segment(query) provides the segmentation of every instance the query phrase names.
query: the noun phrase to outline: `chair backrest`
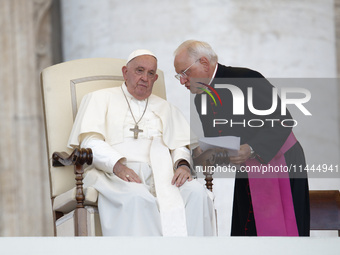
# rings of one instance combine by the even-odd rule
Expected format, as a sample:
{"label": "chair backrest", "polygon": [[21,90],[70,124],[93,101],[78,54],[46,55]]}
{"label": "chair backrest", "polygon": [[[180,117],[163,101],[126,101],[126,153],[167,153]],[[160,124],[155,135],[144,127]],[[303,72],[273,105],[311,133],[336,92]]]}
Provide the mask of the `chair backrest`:
{"label": "chair backrest", "polygon": [[[126,60],[109,58],[91,58],[89,59],[81,59],[66,62],[49,67],[43,70],[41,74],[41,81],[45,122],[49,171],[50,176],[51,194],[52,198],[67,191],[75,186],[74,172],[73,167],[56,168],[52,166],[52,154],[56,151],[60,152],[63,151],[70,153],[71,151],[67,147],[68,140],[77,111],[82,98],[86,94],[93,91],[105,88],[119,86],[123,83],[122,68],[126,63]],[[153,93],[165,99],[166,95],[163,71],[157,70],[159,77],[155,83],[153,89]]]}

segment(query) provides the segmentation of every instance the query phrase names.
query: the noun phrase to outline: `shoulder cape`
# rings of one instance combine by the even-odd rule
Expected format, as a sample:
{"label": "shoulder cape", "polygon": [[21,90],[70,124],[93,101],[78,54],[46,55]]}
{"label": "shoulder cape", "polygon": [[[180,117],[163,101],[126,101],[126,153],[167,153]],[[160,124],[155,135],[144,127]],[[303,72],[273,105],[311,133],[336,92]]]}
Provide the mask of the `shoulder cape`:
{"label": "shoulder cape", "polygon": [[[123,123],[128,110],[128,106],[125,99],[122,91],[120,87],[115,87],[96,91],[85,95],[80,105],[68,142],[68,147],[74,148],[79,146],[85,134],[93,132],[101,134],[107,143],[111,145],[117,144],[123,142]],[[163,131],[163,142],[171,150],[184,146],[195,148],[197,145],[197,138],[193,135],[187,122],[184,117],[178,109],[170,104],[165,100],[152,94],[149,98],[148,108],[153,112],[161,119]]]}

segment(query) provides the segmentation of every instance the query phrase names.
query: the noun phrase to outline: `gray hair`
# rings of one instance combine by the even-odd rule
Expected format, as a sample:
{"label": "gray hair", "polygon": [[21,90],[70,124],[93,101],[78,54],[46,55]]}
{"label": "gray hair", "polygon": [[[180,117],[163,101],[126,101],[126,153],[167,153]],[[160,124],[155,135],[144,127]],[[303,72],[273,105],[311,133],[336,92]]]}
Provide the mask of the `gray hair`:
{"label": "gray hair", "polygon": [[218,57],[217,55],[212,48],[208,43],[202,41],[192,40],[188,40],[184,42],[175,50],[174,54],[175,56],[180,52],[183,50],[186,50],[189,56],[193,59],[198,59],[201,57],[207,57],[211,64],[216,64],[218,61]]}

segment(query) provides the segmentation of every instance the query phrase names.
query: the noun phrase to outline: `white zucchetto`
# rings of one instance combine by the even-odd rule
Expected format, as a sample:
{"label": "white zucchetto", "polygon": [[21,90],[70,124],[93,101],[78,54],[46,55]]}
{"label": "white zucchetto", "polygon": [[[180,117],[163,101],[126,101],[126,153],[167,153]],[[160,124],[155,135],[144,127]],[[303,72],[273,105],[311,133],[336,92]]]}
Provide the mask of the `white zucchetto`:
{"label": "white zucchetto", "polygon": [[154,57],[157,61],[157,57],[150,51],[145,49],[140,49],[133,51],[129,56],[127,62],[128,63],[133,59],[139,56],[145,55],[149,55]]}

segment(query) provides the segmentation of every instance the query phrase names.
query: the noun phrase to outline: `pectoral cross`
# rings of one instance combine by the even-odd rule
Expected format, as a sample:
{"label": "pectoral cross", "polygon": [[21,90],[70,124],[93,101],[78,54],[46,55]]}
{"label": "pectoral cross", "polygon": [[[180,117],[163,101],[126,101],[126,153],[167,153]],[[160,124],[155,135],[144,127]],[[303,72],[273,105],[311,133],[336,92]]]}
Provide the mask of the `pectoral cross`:
{"label": "pectoral cross", "polygon": [[143,132],[143,130],[139,129],[137,124],[133,127],[135,128],[132,128],[129,130],[134,132],[134,139],[137,139],[138,138],[138,134],[139,132]]}

